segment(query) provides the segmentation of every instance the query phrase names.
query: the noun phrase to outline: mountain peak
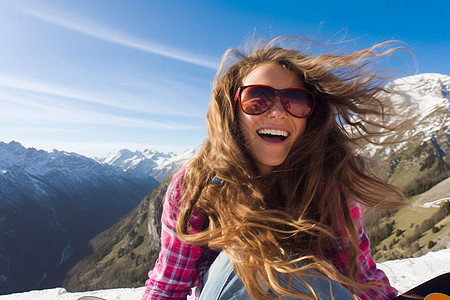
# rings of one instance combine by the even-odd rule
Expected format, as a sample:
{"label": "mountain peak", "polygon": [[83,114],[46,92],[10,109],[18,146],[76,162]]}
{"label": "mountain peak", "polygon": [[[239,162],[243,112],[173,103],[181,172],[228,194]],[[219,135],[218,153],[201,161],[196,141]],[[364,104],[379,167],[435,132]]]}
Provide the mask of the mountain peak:
{"label": "mountain peak", "polygon": [[127,149],[123,149],[115,153],[97,159],[97,161],[103,164],[107,164],[121,168],[125,172],[132,174],[137,177],[151,176],[161,182],[177,168],[183,164],[195,154],[195,149],[189,149],[179,156],[173,152],[165,153],[152,149],[146,149],[143,151],[135,151],[133,152]]}
{"label": "mountain peak", "polygon": [[26,148],[20,144],[20,143],[13,140],[8,143],[2,142],[0,142],[0,149],[2,149],[3,148],[13,152],[24,151]]}
{"label": "mountain peak", "polygon": [[[445,98],[450,101],[449,93],[450,87],[450,76],[436,73],[424,73],[415,75],[399,78],[391,82],[386,85],[386,89],[394,91],[403,92],[408,94],[415,93],[421,96],[440,98]],[[429,100],[429,98],[425,99],[415,98],[415,100]]]}
{"label": "mountain peak", "polygon": [[[450,76],[436,73],[426,73],[400,78],[395,80],[387,84],[385,89],[393,93],[383,94],[379,95],[383,97],[388,96],[394,105],[397,115],[392,120],[392,122],[400,122],[407,119],[414,120],[414,123],[421,128],[415,128],[414,131],[421,131],[427,133],[433,132],[444,126],[450,125],[450,120],[446,117],[450,107],[450,96],[449,92],[450,88]],[[424,126],[428,127],[425,131]]]}

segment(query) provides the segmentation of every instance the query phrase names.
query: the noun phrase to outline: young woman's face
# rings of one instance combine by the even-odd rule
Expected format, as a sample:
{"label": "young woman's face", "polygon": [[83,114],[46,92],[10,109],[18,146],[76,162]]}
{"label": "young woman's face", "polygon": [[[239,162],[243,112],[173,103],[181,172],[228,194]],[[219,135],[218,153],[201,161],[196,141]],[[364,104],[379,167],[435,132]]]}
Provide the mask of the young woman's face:
{"label": "young woman's face", "polygon": [[[292,117],[284,108],[279,98],[268,111],[260,115],[249,115],[243,112],[238,104],[237,111],[240,129],[243,135],[245,144],[253,160],[262,174],[267,174],[271,172],[274,167],[283,163],[291,149],[294,143],[305,131],[307,119]],[[275,63],[264,63],[255,68],[243,81],[243,86],[255,84],[261,84],[268,85],[276,89],[283,89],[291,87],[303,87],[303,83],[294,73]]]}

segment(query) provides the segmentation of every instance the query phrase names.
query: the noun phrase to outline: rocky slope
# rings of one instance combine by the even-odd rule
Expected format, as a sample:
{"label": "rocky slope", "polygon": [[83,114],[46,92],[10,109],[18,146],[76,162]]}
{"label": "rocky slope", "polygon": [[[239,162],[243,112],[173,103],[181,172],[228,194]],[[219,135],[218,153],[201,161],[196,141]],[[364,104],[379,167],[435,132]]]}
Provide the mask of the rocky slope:
{"label": "rocky slope", "polygon": [[376,175],[388,182],[404,189],[405,193],[410,196],[424,192],[450,175],[450,158],[448,154],[450,145],[450,120],[449,116],[450,102],[450,76],[437,74],[421,74],[395,80],[387,85],[386,89],[396,92],[390,96],[397,108],[398,115],[392,116],[390,123],[398,122],[408,119],[412,120],[412,126],[399,135],[391,138],[402,142],[389,146],[378,146],[368,145],[363,153],[373,161],[372,167]]}
{"label": "rocky slope", "polygon": [[160,221],[164,196],[171,177],[169,177],[143,199],[140,204],[111,228],[96,236],[91,242],[93,253],[80,261],[70,270],[63,286],[72,291],[80,291],[119,287],[138,287],[143,285],[148,272],[153,266],[159,253],[161,226]]}

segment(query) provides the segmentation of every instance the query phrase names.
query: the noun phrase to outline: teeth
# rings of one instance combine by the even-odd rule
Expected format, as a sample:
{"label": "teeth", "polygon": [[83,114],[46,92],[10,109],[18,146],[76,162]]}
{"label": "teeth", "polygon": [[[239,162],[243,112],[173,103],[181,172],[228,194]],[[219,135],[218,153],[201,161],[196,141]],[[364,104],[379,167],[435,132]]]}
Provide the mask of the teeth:
{"label": "teeth", "polygon": [[271,129],[261,129],[256,132],[259,134],[274,135],[279,136],[288,137],[289,133],[285,131],[281,130]]}

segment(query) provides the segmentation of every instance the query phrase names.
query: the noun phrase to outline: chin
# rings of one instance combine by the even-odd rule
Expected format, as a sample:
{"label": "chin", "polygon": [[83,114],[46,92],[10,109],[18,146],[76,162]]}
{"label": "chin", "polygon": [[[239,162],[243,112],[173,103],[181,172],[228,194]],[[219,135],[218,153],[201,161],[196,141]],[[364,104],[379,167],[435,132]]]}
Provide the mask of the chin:
{"label": "chin", "polygon": [[276,159],[268,160],[266,161],[266,165],[273,167],[276,167],[281,165],[286,160],[286,156],[281,157],[283,158],[277,157]]}

